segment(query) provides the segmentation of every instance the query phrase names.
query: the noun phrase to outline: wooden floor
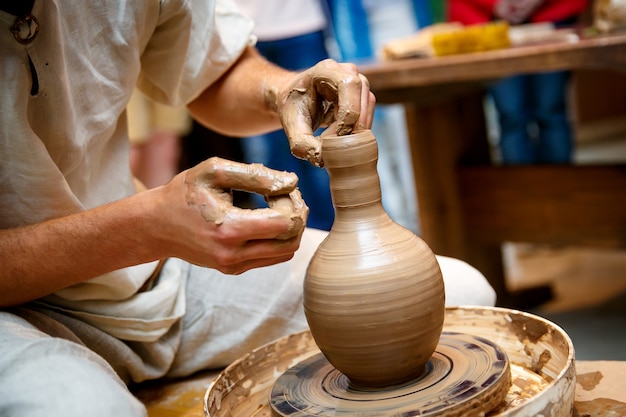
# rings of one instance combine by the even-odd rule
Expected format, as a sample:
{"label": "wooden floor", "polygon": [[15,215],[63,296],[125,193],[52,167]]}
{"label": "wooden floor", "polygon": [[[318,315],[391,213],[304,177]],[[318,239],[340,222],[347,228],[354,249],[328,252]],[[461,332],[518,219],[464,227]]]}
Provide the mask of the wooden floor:
{"label": "wooden floor", "polygon": [[626,291],[626,250],[589,248],[590,247],[571,247],[563,248],[537,245],[517,244],[506,244],[503,251],[507,266],[507,280],[512,290],[543,284],[551,284],[555,294],[555,298],[537,310],[545,313],[558,313],[594,307],[608,301]]}
{"label": "wooden floor", "polygon": [[552,285],[555,296],[551,301],[530,311],[551,321],[563,328],[573,341],[577,360],[626,360],[626,251],[591,248],[563,248],[535,247],[524,245],[510,245],[504,251],[509,260],[509,282],[515,288],[545,284]]}

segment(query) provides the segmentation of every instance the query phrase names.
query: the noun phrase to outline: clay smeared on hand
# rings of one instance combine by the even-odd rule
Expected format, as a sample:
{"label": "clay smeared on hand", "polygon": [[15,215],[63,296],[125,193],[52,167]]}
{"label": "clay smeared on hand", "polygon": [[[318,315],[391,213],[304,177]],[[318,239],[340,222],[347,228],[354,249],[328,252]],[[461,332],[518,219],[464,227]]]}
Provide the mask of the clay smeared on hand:
{"label": "clay smeared on hand", "polygon": [[270,88],[266,90],[266,99],[278,112],[291,146],[291,151],[296,157],[307,160],[317,166],[323,166],[321,150],[321,139],[313,134],[318,128],[332,126],[333,133],[340,135],[351,134],[353,130],[371,127],[375,101],[374,97],[369,90],[369,84],[364,76],[359,74],[355,66],[350,64],[340,64],[332,60],[324,60],[308,70],[297,75],[292,83],[282,93]]}
{"label": "clay smeared on hand", "polygon": [[295,189],[287,196],[271,196],[266,198],[269,208],[278,212],[285,216],[290,218],[294,225],[287,232],[277,236],[277,239],[286,240],[290,239],[301,233],[304,229],[309,210],[304,201],[299,190]]}
{"label": "clay smeared on hand", "polygon": [[[276,237],[278,239],[289,239],[298,235],[304,230],[309,210],[297,188],[298,179],[296,175],[292,173],[273,170],[259,164],[245,164],[214,157],[188,170],[185,177],[185,182],[187,186],[186,199],[187,204],[198,208],[201,215],[205,221],[212,222],[217,225],[245,220],[258,220],[283,219],[289,224],[288,231]],[[268,202],[268,208],[252,209],[245,209],[234,206],[233,201],[232,190],[238,190],[257,193],[263,195]]]}

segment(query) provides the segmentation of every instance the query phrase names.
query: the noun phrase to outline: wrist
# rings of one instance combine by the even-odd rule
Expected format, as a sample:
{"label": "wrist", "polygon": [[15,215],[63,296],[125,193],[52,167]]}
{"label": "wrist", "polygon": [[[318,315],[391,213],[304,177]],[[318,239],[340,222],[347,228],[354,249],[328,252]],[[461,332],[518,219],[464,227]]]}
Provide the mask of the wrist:
{"label": "wrist", "polygon": [[128,213],[129,223],[128,227],[132,228],[137,239],[135,243],[135,253],[138,263],[148,262],[174,256],[171,250],[173,237],[176,232],[170,228],[172,213],[171,206],[176,204],[169,195],[167,186],[160,186],[139,193],[128,199]]}
{"label": "wrist", "polygon": [[274,115],[280,115],[280,110],[284,100],[284,96],[287,91],[291,89],[290,85],[293,79],[296,74],[292,72],[279,68],[268,62],[268,68],[261,84],[262,92],[261,92],[266,110],[270,112]]}

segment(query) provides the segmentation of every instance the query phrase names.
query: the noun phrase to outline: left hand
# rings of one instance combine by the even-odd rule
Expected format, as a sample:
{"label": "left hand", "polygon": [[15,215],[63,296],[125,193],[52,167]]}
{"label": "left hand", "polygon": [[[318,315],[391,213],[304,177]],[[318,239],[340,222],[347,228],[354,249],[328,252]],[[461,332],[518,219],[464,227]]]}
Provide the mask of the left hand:
{"label": "left hand", "polygon": [[[213,157],[181,173],[162,187],[157,187],[140,194],[154,202],[144,204],[155,225],[151,238],[159,250],[153,258],[177,257],[198,265],[213,268],[228,274],[239,274],[250,269],[279,263],[290,259],[298,248],[307,219],[308,209],[297,188],[298,177],[294,174],[270,169],[259,164],[246,164]],[[252,192],[264,195],[269,207],[254,209],[239,208],[233,204],[232,189]]]}
{"label": "left hand", "polygon": [[322,166],[321,139],[313,135],[317,128],[331,126],[339,135],[348,134],[355,130],[371,128],[376,100],[369,88],[369,83],[365,76],[359,73],[356,66],[352,64],[343,64],[327,59],[307,70],[297,74],[282,91],[276,92],[273,100],[290,143],[292,153],[297,157],[308,160],[316,166]]}

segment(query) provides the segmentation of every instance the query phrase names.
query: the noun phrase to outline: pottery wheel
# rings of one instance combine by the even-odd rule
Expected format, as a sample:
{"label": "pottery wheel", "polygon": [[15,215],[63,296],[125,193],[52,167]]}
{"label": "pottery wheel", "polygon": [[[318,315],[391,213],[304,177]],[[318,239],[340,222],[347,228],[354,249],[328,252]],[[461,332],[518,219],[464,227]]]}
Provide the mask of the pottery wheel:
{"label": "pottery wheel", "polygon": [[425,373],[413,380],[399,386],[377,389],[368,389],[352,385],[347,377],[334,368],[321,353],[304,360],[288,370],[276,380],[270,394],[270,405],[274,416],[420,416],[462,416],[483,415],[497,406],[504,400],[510,385],[510,373],[508,357],[502,349],[491,341],[477,336],[451,332],[443,332],[436,350],[427,364]]}

